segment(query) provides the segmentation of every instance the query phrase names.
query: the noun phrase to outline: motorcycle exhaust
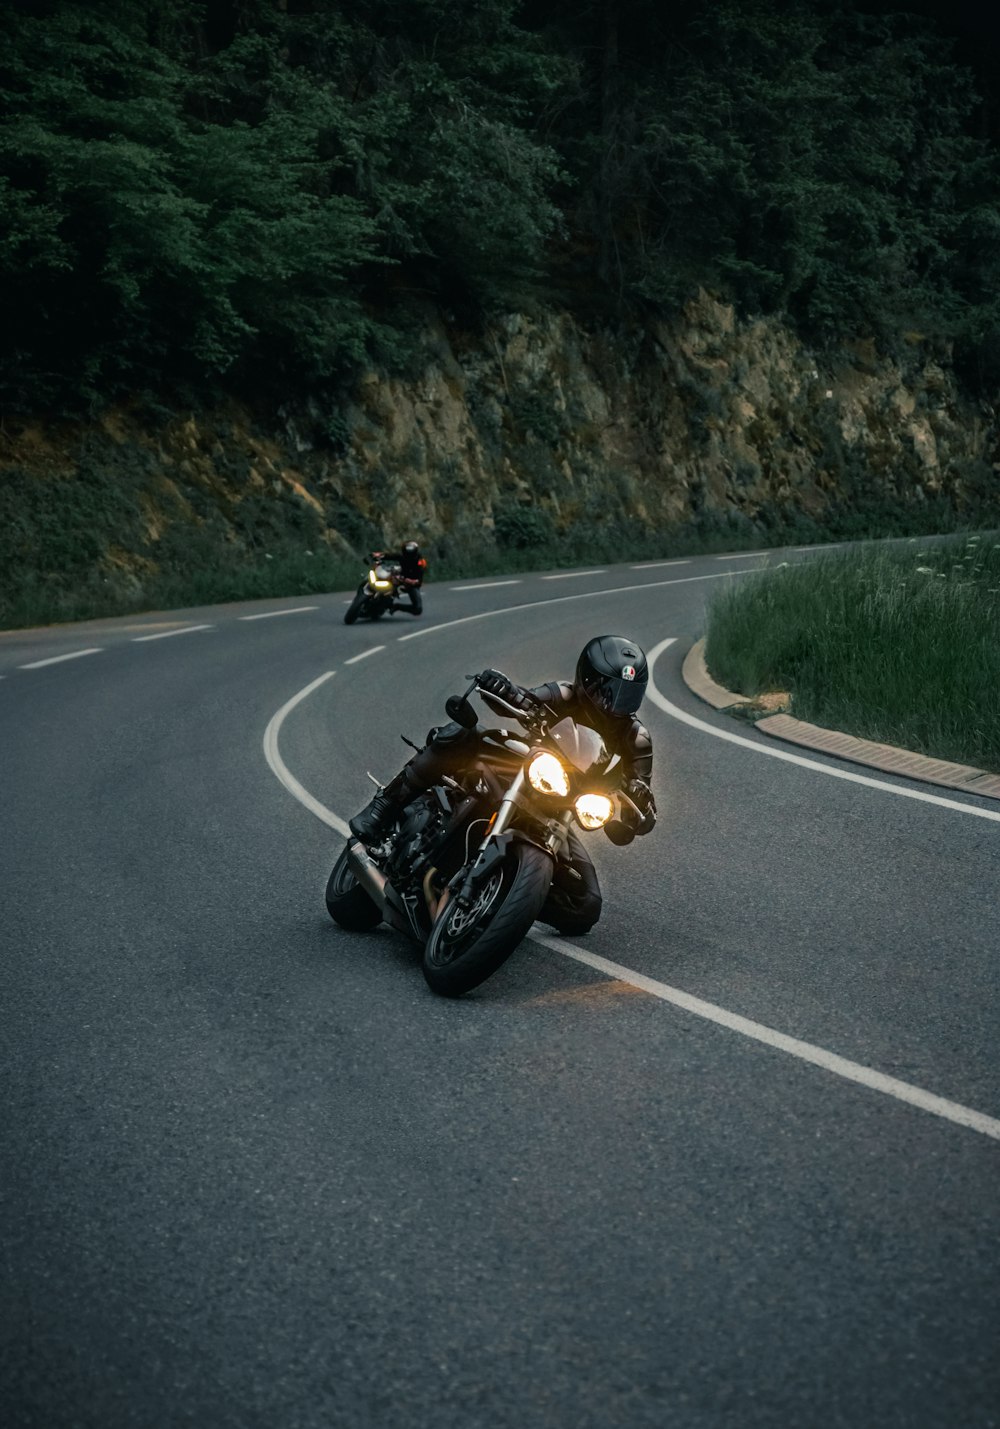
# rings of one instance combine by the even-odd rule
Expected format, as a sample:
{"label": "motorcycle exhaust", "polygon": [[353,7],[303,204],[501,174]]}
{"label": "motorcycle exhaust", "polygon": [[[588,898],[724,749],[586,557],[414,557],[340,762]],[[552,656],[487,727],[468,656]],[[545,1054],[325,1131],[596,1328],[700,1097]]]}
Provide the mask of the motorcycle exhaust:
{"label": "motorcycle exhaust", "polygon": [[361,843],[356,841],[349,844],[348,861],[351,869],[361,886],[369,895],[383,914],[387,912],[386,877],[372,860]]}

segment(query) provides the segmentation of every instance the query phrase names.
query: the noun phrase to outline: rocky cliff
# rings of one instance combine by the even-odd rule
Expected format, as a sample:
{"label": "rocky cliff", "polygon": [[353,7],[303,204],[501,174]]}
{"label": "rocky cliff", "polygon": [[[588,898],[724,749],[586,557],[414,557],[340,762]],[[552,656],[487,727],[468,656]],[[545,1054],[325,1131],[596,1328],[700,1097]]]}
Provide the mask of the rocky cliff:
{"label": "rocky cliff", "polygon": [[370,371],[335,411],[306,396],[265,426],[239,406],[151,419],[137,409],[115,411],[90,428],[9,425],[0,444],[7,535],[0,537],[8,581],[28,570],[54,578],[52,543],[40,538],[30,511],[40,504],[49,526],[85,525],[87,569],[134,599],[171,563],[260,556],[297,544],[354,558],[372,543],[416,534],[439,557],[507,547],[588,546],[596,537],[626,543],[685,531],[724,542],[759,541],[783,530],[823,529],[856,513],[953,507],[978,519],[998,502],[997,429],[993,411],[963,396],[940,350],[911,333],[895,358],[878,354],[870,342],[834,353],[817,354],[776,321],[741,321],[730,308],[701,293],[674,321],[633,327],[588,325],[564,311],[511,315],[475,337],[449,328],[438,314],[427,314],[410,377]]}
{"label": "rocky cliff", "polygon": [[418,380],[406,382],[368,374],[342,415],[346,448],[339,460],[320,462],[321,479],[371,520],[435,540],[448,535],[477,540],[517,535],[516,511],[526,506],[543,515],[537,529],[582,530],[596,522],[664,530],[697,520],[710,527],[766,525],[796,512],[820,522],[835,507],[919,502],[943,494],[961,504],[980,500],[997,434],[990,414],[961,396],[953,378],[914,333],[903,361],[879,358],[870,342],[824,359],[808,349],[788,330],[770,321],[740,322],[730,308],[702,294],[675,322],[624,331],[586,329],[566,313],[510,317],[475,343],[450,335],[439,322],[427,328],[425,365]]}

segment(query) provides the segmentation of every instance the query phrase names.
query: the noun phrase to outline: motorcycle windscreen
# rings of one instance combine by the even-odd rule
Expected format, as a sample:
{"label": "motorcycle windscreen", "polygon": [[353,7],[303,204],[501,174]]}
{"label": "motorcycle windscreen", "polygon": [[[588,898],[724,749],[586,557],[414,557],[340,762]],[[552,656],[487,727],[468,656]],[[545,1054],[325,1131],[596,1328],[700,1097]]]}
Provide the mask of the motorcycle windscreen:
{"label": "motorcycle windscreen", "polygon": [[553,727],[550,734],[565,761],[573,766],[580,774],[600,773],[605,770],[612,757],[602,736],[587,725],[580,724],[570,718],[565,718]]}

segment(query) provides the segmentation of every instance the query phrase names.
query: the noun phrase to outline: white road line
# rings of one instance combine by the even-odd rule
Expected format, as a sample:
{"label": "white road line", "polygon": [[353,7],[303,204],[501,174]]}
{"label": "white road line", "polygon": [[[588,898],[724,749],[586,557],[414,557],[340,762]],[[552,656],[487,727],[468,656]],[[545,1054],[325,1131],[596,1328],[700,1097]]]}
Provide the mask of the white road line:
{"label": "white road line", "polygon": [[520,579],[511,579],[486,582],[468,585],[450,587],[450,591],[469,591],[493,588],[501,586],[507,586],[521,583]]}
{"label": "white road line", "polygon": [[533,928],[528,937],[554,951],[647,992],[688,1012],[849,1080],[994,1139],[1000,1140],[1000,1121],[987,1115],[783,1033],[663,983]]}
{"label": "white road line", "polygon": [[738,734],[717,727],[688,713],[671,702],[657,688],[654,677],[655,663],[661,653],[675,641],[673,637],[660,642],[647,655],[650,673],[647,695],[660,708],[671,717],[722,740],[735,744],[758,754],[788,762],[826,776],[857,784],[896,796],[924,802],[967,815],[1000,823],[1000,811],[980,808],[920,790],[896,785],[867,776],[823,764],[803,756],[756,742]]}
{"label": "white road line", "polygon": [[734,571],[640,583],[622,587],[583,592],[568,596],[527,602],[515,606],[498,608],[430,626],[398,638],[399,642],[410,640],[448,629],[461,624],[491,618],[534,608],[579,600],[601,598],[622,593],[637,591],[647,591],[665,586],[717,579],[729,579],[757,568],[748,568],[748,571]]}
{"label": "white road line", "polygon": [[269,722],[263,738],[263,748],[268,764],[279,780],[293,796],[323,822],[346,838],[350,836],[350,830],[346,823],[312,796],[290,772],[281,757],[278,745],[278,738],[281,727],[287,715],[316,689],[334,675],[336,671],[330,671],[318,677],[296,694],[279,709]]}
{"label": "white road line", "polygon": [[841,549],[845,543],[832,543],[824,545],[815,545],[793,548],[792,549],[795,553],[810,552],[820,552],[830,550]]}
{"label": "white road line", "polygon": [[253,621],[315,611],[320,608],[312,604],[312,606],[285,609],[266,612],[238,617],[240,621]]}
{"label": "white road line", "polygon": [[104,648],[102,647],[93,647],[29,663],[18,667],[23,670],[32,670],[98,653]]}
{"label": "white road line", "polygon": [[573,578],[578,578],[605,573],[605,568],[591,570],[564,572],[542,576],[541,580],[557,580]]}
{"label": "white road line", "polygon": [[352,665],[367,658],[372,655],[384,649],[385,645],[380,645],[368,649],[344,661],[344,665]]}
{"label": "white road line", "polygon": [[210,624],[199,624],[182,627],[178,629],[140,637],[133,637],[133,643],[142,643],[171,637],[216,628]]}
{"label": "white road line", "polygon": [[691,558],[677,559],[648,562],[637,564],[633,564],[630,568],[634,570],[640,570],[671,566],[675,566],[690,563]]}
{"label": "white road line", "polygon": [[[1000,1141],[1000,1121],[977,1111],[773,1029],[732,1012],[533,928],[528,937],[556,952],[645,991],[690,1013],[841,1077]],[[277,738],[286,715],[336,672],[324,673],[297,693],[272,717],[264,734],[263,747],[269,766],[289,792],[323,822],[346,838],[351,835],[347,823],[313,797],[292,775],[281,758]],[[674,641],[664,640],[650,655],[650,668],[657,655]]]}
{"label": "white road line", "polygon": [[724,561],[754,557],[763,556],[771,554],[771,551],[761,551],[745,553],[745,552],[730,554],[720,554],[713,556],[716,561]]}

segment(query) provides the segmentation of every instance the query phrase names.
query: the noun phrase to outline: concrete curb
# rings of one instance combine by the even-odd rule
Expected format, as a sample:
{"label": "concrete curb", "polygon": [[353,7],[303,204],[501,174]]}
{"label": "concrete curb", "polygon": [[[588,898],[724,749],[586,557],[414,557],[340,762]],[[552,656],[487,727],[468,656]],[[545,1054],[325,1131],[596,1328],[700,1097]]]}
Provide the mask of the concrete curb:
{"label": "concrete curb", "polygon": [[[822,728],[779,712],[757,720],[754,727],[767,735],[825,754],[886,772],[988,798],[1000,799],[1000,776],[974,767],[934,759],[892,746],[881,744]],[[683,663],[682,677],[693,693],[717,710],[725,710],[753,704],[752,698],[726,690],[710,677],[704,659],[704,638],[691,647]]]}

